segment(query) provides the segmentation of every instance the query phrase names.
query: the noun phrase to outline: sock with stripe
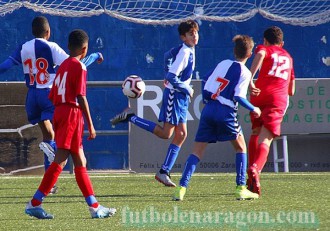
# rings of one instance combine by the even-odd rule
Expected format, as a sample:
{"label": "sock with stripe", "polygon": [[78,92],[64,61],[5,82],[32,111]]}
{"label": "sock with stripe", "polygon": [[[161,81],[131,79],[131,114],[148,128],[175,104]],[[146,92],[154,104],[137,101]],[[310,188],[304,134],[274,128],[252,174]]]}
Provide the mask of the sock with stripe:
{"label": "sock with stripe", "polygon": [[135,115],[134,115],[129,118],[129,120],[130,122],[143,129],[152,133],[153,133],[154,130],[157,125],[153,122],[139,117]]}
{"label": "sock with stripe", "polygon": [[184,170],[182,174],[182,176],[180,180],[180,186],[187,187],[188,187],[189,182],[195,170],[197,165],[200,160],[196,155],[192,154],[191,153],[187,160],[185,166]]}
{"label": "sock with stripe", "polygon": [[75,167],[75,169],[74,169],[76,181],[82,193],[85,198],[86,203],[91,207],[97,208],[99,204],[96,199],[94,195],[94,191],[88,174],[87,171],[86,167]]}
{"label": "sock with stripe", "polygon": [[55,184],[56,183],[59,176],[62,171],[62,167],[58,164],[54,162],[52,162],[52,163],[45,173],[42,180],[41,184],[40,184],[38,189],[34,195],[32,200],[31,201],[32,206],[37,206],[41,204],[45,196],[46,197],[48,195],[52,188]]}
{"label": "sock with stripe", "polygon": [[164,172],[168,174],[171,170],[176,160],[178,155],[181,148],[181,147],[178,146],[174,144],[170,144],[167,152],[166,157],[162,166],[161,169]]}
{"label": "sock with stripe", "polygon": [[246,180],[247,162],[247,157],[246,153],[236,153],[236,162],[235,160],[236,168],[236,185],[246,185]]}

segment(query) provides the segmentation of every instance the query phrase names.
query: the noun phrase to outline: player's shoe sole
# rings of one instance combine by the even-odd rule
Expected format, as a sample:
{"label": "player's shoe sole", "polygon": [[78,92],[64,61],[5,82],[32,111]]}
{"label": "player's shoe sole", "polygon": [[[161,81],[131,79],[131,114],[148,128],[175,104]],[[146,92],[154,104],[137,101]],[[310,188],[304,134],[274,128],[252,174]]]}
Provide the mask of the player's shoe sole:
{"label": "player's shoe sole", "polygon": [[55,184],[49,193],[50,195],[55,194],[57,194],[58,190],[58,188]]}
{"label": "player's shoe sole", "polygon": [[169,175],[160,173],[161,172],[157,172],[155,176],[155,179],[159,182],[168,187],[176,187],[176,184],[173,182],[172,181]]}
{"label": "player's shoe sole", "polygon": [[55,153],[54,154],[54,149],[49,144],[45,142],[41,142],[39,145],[40,150],[48,157],[48,160],[50,163],[54,161]]}
{"label": "player's shoe sole", "polygon": [[127,122],[131,116],[135,115],[131,108],[126,108],[124,111],[118,114],[114,117],[111,119],[110,120],[110,121],[112,125],[113,126],[114,126],[119,123],[122,122]]}

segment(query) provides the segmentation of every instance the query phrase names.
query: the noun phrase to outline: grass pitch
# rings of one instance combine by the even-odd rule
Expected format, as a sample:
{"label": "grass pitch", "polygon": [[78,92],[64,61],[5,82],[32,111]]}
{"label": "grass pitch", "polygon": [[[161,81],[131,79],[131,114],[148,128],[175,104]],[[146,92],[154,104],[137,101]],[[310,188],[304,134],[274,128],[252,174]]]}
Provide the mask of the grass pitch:
{"label": "grass pitch", "polygon": [[[329,181],[330,173],[263,173],[261,177],[262,187],[262,196],[259,200],[249,201],[236,201],[234,196],[235,182],[235,175],[222,173],[212,174],[195,174],[192,179],[184,201],[180,202],[171,201],[174,189],[166,187],[155,181],[153,175],[137,174],[97,174],[89,173],[96,193],[96,197],[102,205],[117,208],[117,214],[113,217],[105,219],[91,219],[87,206],[77,186],[73,175],[65,174],[61,175],[58,182],[59,189],[58,194],[48,196],[44,201],[43,206],[45,210],[56,217],[52,220],[40,220],[30,217],[24,213],[25,205],[31,198],[40,183],[42,176],[0,176],[0,230],[132,230],[271,230],[329,230],[330,224],[329,216],[330,212],[330,196]],[[180,175],[175,173],[172,177],[175,183],[179,181]]]}

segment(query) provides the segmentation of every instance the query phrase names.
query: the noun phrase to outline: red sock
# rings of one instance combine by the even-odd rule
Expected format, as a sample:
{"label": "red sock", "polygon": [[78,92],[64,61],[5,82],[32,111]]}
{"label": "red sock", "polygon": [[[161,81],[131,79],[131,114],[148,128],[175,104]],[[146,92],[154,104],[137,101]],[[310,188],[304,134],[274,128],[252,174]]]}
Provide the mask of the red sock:
{"label": "red sock", "polygon": [[75,175],[76,181],[82,193],[85,198],[89,196],[94,195],[93,187],[88,174],[87,171],[86,167],[75,167],[74,172],[75,170]]}
{"label": "red sock", "polygon": [[254,163],[256,158],[255,159],[257,149],[258,147],[258,140],[259,136],[257,135],[251,135],[250,138],[248,146],[248,166],[250,167]]}
{"label": "red sock", "polygon": [[267,160],[268,155],[269,151],[269,146],[264,143],[262,143],[258,145],[258,148],[256,154],[256,158],[254,162],[257,166],[258,170],[261,172]]}
{"label": "red sock", "polygon": [[54,162],[52,162],[52,163],[45,173],[42,181],[38,189],[47,196],[57,181],[59,176],[62,171],[62,167],[58,164]]}
{"label": "red sock", "polygon": [[[40,191],[39,196],[41,192],[44,196],[47,196],[57,181],[59,176],[62,171],[62,167],[58,164],[54,162],[52,162],[52,163],[47,170],[44,175],[42,180],[40,184],[37,192]],[[35,207],[35,206],[39,206],[42,202],[41,196],[36,198],[35,199],[36,193],[34,197],[31,201],[31,205]]]}

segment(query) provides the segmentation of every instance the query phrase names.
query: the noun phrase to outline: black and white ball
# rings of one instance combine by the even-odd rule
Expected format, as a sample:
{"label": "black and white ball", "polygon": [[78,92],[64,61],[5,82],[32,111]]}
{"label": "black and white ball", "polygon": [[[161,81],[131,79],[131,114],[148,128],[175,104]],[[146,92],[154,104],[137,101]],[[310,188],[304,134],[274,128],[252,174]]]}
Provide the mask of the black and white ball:
{"label": "black and white ball", "polygon": [[122,84],[122,88],[123,94],[130,98],[134,98],[133,99],[141,97],[144,94],[146,86],[144,80],[143,82],[142,78],[136,75],[131,75],[127,77],[126,78]]}

